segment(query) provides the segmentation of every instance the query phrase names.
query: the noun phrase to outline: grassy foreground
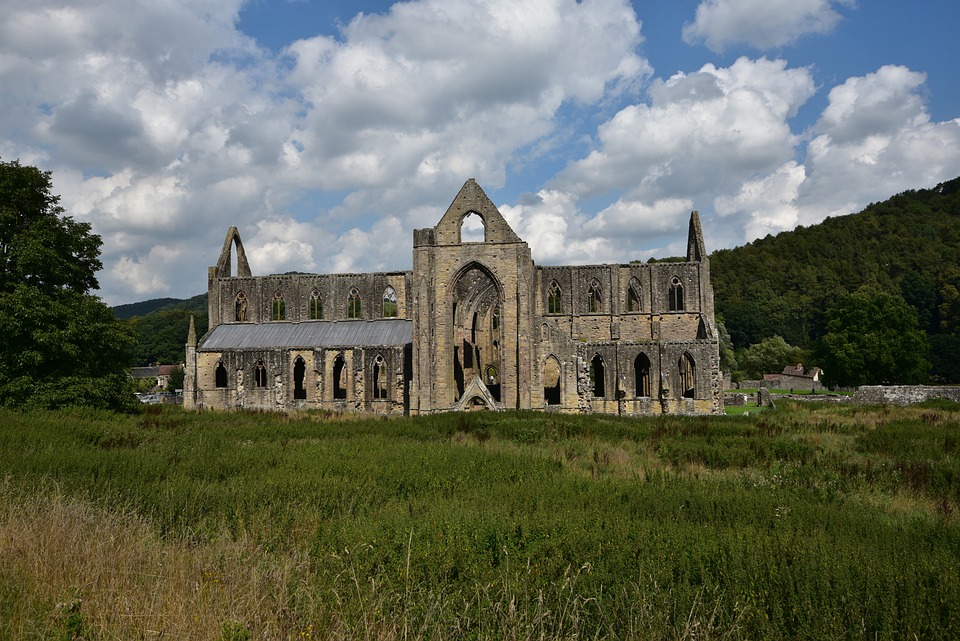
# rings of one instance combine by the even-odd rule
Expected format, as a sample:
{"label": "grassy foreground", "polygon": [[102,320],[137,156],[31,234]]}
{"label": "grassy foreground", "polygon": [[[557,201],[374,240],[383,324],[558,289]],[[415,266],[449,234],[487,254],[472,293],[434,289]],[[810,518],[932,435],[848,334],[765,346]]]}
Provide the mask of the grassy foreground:
{"label": "grassy foreground", "polygon": [[477,414],[386,420],[305,414],[191,413],[156,407],[137,417],[83,411],[23,414],[0,411],[0,638],[7,639],[743,639],[780,638],[947,639],[960,637],[960,406],[941,403],[907,408],[834,406],[780,402],[777,410],[749,416],[643,419],[525,414]]}

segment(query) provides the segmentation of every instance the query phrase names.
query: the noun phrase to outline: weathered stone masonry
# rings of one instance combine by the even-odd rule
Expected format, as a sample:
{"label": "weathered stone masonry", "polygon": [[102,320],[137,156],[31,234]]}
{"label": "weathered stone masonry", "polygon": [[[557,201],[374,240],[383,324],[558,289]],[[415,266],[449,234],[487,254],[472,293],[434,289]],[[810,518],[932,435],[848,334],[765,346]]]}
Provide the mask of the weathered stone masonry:
{"label": "weathered stone masonry", "polygon": [[[186,407],[277,409],[308,408],[383,414],[417,414],[476,409],[533,409],[632,415],[722,413],[722,393],[710,271],[697,212],[691,214],[686,262],[542,267],[533,262],[528,244],[518,237],[475,181],[468,180],[435,227],[414,230],[412,271],[357,274],[296,274],[252,276],[237,228],[229,229],[218,262],[208,273],[210,331],[199,341],[191,334],[186,354],[185,401]],[[460,237],[465,218],[476,216],[483,225],[483,241],[469,242]],[[236,251],[236,273],[230,273]]]}

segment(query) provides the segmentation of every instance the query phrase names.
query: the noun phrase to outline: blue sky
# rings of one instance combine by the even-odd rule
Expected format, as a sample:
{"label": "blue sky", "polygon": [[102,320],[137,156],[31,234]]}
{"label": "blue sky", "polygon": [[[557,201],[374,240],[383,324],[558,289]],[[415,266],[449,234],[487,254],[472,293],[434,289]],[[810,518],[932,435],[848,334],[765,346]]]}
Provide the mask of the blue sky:
{"label": "blue sky", "polygon": [[100,295],[110,304],[201,293],[229,225],[238,225],[255,274],[409,269],[413,228],[433,226],[466,179],[475,177],[543,264],[610,262],[680,254],[685,246],[687,215],[700,210],[709,250],[734,245],[853,211],[906,189],[930,187],[960,175],[960,86],[954,66],[960,56],[958,3],[832,0],[529,0],[415,0],[403,3],[258,0],[81,1],[7,0],[0,35],[0,156],[50,169],[66,209],[104,238]]}

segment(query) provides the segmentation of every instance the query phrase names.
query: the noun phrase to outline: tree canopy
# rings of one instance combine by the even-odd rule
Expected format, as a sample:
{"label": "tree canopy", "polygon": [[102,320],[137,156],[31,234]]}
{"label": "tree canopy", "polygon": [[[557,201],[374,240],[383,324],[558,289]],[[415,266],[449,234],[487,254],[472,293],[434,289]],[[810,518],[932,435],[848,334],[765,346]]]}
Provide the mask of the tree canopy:
{"label": "tree canopy", "polygon": [[128,409],[133,400],[126,370],[132,335],[126,323],[117,319],[111,310],[89,291],[97,288],[96,271],[100,269],[100,237],[91,233],[90,225],[67,217],[52,189],[50,172],[15,162],[0,162],[0,333],[5,338],[0,344],[0,404],[7,406],[56,408],[68,405],[84,405],[116,409]]}
{"label": "tree canopy", "polygon": [[837,305],[828,311],[826,330],[819,347],[818,361],[823,368],[829,386],[856,386],[868,384],[909,383],[925,383],[930,366],[925,357],[928,348],[926,335],[919,329],[918,314],[903,298],[884,292],[863,291],[845,296]]}

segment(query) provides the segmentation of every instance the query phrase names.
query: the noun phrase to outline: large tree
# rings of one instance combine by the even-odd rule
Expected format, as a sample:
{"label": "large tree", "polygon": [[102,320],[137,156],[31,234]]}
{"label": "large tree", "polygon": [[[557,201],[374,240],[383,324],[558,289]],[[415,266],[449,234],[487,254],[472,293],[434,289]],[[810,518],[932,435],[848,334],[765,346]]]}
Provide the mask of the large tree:
{"label": "large tree", "polygon": [[0,162],[0,336],[0,404],[7,406],[56,408],[68,405],[84,405],[116,409],[129,408],[132,400],[126,369],[132,334],[126,323],[117,319],[104,303],[90,292],[99,286],[95,274],[100,268],[100,237],[91,233],[90,225],[68,217],[52,190],[50,173],[15,162]]}
{"label": "large tree", "polygon": [[826,334],[822,338],[818,348],[818,362],[822,367],[829,386],[857,386],[867,384],[910,384],[927,382],[930,365],[926,358],[928,347],[926,336],[919,328],[917,311],[900,296],[881,291],[860,291],[843,297],[837,305],[827,312]]}

